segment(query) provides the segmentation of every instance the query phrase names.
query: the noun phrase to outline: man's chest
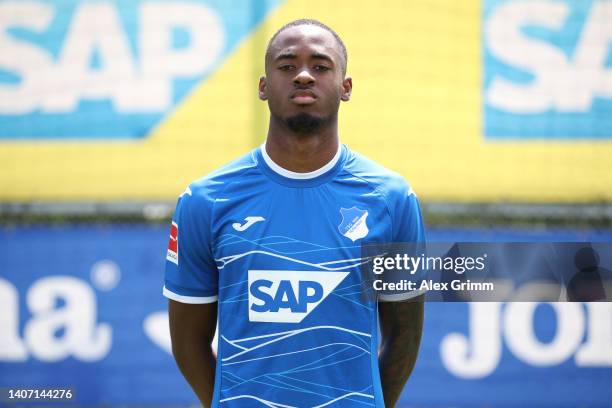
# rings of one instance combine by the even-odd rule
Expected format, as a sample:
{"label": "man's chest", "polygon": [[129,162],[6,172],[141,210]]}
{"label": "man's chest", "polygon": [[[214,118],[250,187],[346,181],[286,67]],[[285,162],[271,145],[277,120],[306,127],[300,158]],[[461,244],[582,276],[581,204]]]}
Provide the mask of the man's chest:
{"label": "man's chest", "polygon": [[219,298],[225,310],[237,316],[247,315],[250,322],[300,323],[308,316],[318,319],[341,312],[343,316],[355,315],[354,307],[361,302],[359,295],[363,281],[361,267],[369,260],[361,254],[362,243],[383,242],[389,239],[390,223],[387,209],[382,200],[365,194],[342,194],[327,190],[320,191],[291,189],[280,194],[272,192],[257,195],[228,197],[216,202],[213,252],[219,273]]}
{"label": "man's chest", "polygon": [[288,189],[278,190],[261,188],[254,194],[228,195],[217,200],[214,207],[212,224],[213,250],[216,259],[230,259],[247,261],[251,255],[268,255],[270,263],[287,263],[281,261],[312,262],[320,259],[330,261],[357,254],[362,243],[386,242],[390,239],[391,222],[388,211],[383,200],[376,196],[360,190],[302,189]]}

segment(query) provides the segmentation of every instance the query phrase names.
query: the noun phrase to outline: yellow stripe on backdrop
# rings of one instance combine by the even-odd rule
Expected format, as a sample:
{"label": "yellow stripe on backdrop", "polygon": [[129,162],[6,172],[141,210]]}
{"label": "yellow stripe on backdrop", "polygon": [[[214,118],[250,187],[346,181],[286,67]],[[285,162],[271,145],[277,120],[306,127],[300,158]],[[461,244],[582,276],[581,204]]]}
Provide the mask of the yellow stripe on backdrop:
{"label": "yellow stripe on backdrop", "polygon": [[263,72],[263,52],[268,37],[281,25],[292,19],[306,17],[319,19],[336,29],[346,43],[349,53],[349,73],[354,79],[353,99],[341,107],[341,137],[344,143],[404,175],[423,200],[461,201],[580,202],[607,201],[612,200],[612,142],[546,142],[486,141],[483,134],[481,68],[482,3],[474,1],[423,0],[403,1],[356,1],[290,0],[280,6],[223,62],[218,71],[201,84],[144,140],[137,142],[5,142],[0,144],[0,198],[5,201],[44,200],[73,200],[174,199],[188,182],[242,154],[263,141],[266,127],[267,106],[256,99],[257,76]]}

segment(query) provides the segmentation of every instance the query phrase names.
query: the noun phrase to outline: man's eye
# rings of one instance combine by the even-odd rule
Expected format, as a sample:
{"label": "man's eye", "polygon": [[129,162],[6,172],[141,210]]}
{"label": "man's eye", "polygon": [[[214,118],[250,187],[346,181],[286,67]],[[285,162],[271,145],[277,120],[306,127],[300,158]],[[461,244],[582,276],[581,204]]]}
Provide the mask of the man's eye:
{"label": "man's eye", "polygon": [[324,65],[315,65],[315,69],[318,71],[328,71],[330,68]]}
{"label": "man's eye", "polygon": [[289,71],[293,69],[293,65],[282,65],[278,68],[282,71]]}

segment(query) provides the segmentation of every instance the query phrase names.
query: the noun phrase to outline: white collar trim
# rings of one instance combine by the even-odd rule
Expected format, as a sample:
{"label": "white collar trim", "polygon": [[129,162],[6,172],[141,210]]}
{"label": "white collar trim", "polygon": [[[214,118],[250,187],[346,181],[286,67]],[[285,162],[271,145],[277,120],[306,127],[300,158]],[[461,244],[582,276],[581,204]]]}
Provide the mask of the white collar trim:
{"label": "white collar trim", "polygon": [[264,160],[270,169],[284,177],[292,179],[310,179],[315,178],[327,172],[333,168],[340,158],[342,146],[339,142],[338,149],[332,160],[319,169],[310,172],[302,173],[290,171],[281,167],[272,160],[266,152],[265,143],[260,148]]}

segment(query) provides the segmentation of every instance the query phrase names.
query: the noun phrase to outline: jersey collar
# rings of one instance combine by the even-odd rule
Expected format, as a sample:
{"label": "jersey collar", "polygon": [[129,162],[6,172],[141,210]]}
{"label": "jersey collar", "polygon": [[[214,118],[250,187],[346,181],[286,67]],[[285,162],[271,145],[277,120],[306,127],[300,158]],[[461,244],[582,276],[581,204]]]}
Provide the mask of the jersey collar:
{"label": "jersey collar", "polygon": [[269,177],[281,184],[293,187],[313,187],[324,183],[334,177],[342,167],[344,160],[346,146],[339,144],[338,150],[330,162],[318,169],[310,172],[304,173],[294,172],[283,168],[273,161],[267,153],[265,147],[265,142],[261,147],[256,150],[256,155],[259,168]]}

